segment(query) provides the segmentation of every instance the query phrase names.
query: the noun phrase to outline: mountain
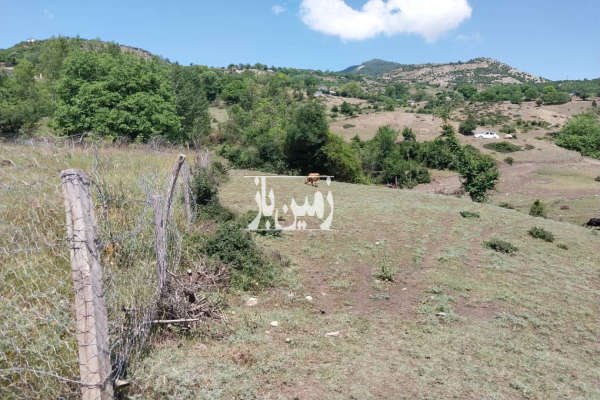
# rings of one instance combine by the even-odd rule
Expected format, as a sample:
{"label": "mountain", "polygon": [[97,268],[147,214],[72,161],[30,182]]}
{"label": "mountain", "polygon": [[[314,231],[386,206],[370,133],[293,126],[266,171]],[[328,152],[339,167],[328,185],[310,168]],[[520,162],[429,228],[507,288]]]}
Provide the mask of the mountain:
{"label": "mountain", "polygon": [[511,66],[489,58],[477,58],[469,61],[443,64],[402,64],[376,59],[369,61],[357,66],[353,66],[345,69],[340,73],[352,73],[365,75],[393,82],[422,83],[442,87],[469,84],[480,86],[503,83],[540,83],[548,81],[543,78],[521,71]]}
{"label": "mountain", "polygon": [[362,64],[349,67],[339,73],[358,73],[367,75],[372,76],[379,76],[390,72],[394,70],[402,67],[404,65],[394,62],[392,62],[379,59],[373,59]]}

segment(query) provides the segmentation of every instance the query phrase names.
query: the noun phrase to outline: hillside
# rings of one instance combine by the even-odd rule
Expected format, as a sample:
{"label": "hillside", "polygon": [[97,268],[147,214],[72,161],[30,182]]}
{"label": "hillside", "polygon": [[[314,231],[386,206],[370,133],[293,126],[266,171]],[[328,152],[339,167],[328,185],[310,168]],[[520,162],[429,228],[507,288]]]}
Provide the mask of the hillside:
{"label": "hillside", "polygon": [[479,58],[464,62],[441,64],[416,64],[404,65],[375,59],[362,64],[345,69],[342,73],[356,73],[381,78],[386,81],[413,83],[421,83],[443,87],[467,84],[482,86],[493,84],[510,83],[538,83],[545,82],[545,79],[519,70],[501,62],[488,58]]}
{"label": "hillside", "polygon": [[358,65],[351,66],[339,72],[342,73],[358,73],[363,74],[374,77],[384,75],[382,74],[388,73],[394,70],[402,67],[402,64],[387,61],[379,59],[374,59],[369,61],[362,64]]}
{"label": "hillside", "polygon": [[[155,337],[145,355],[128,366],[130,398],[361,399],[396,398],[399,389],[406,398],[518,399],[573,398],[597,398],[599,377],[598,274],[600,237],[594,232],[572,224],[532,217],[516,211],[445,196],[334,182],[330,188],[335,200],[333,232],[293,232],[279,237],[256,237],[260,247],[290,261],[274,288],[220,294],[230,304],[221,322],[207,319],[199,335],[179,334],[173,326]],[[72,337],[72,294],[67,246],[60,239],[64,237],[64,215],[57,170],[76,166],[93,174],[112,199],[105,205],[97,198],[98,217],[107,235],[127,238],[118,254],[106,257],[107,292],[113,320],[123,314],[119,303],[142,295],[153,280],[152,227],[147,219],[138,220],[145,214],[143,182],[165,182],[176,153],[132,149],[102,148],[92,151],[67,148],[6,145],[0,148],[0,159],[11,159],[14,165],[0,168],[6,178],[0,201],[16,206],[0,209],[6,235],[1,235],[2,289],[4,319],[0,323],[5,335],[0,343],[3,354],[9,354],[10,367],[23,365],[77,379],[77,356]],[[0,393],[20,393],[13,398],[76,398],[76,389],[48,377],[31,375],[9,386],[0,374]],[[248,171],[231,171],[231,180],[219,193],[223,204],[239,212],[255,209],[255,184],[242,176],[255,174]],[[312,197],[316,189],[292,178],[271,181],[279,207],[290,198]],[[485,248],[482,242],[493,239],[508,240],[519,249],[511,256]],[[535,239],[526,232],[535,225],[555,234],[554,244]],[[377,279],[381,267],[390,268],[392,281]],[[458,212],[465,210],[480,213],[480,218],[463,218]],[[174,218],[183,230],[182,207],[178,206]],[[211,227],[199,222],[192,228],[201,232]],[[256,306],[246,306],[249,296],[257,298]],[[10,351],[17,344],[28,351]]]}
{"label": "hillside", "polygon": [[[0,67],[13,67],[21,59],[26,59],[35,63],[38,59],[41,53],[43,46],[46,41],[52,39],[40,40],[30,39],[16,44],[9,48],[5,49],[0,49]],[[151,59],[154,55],[146,50],[130,46],[103,41],[96,39],[87,39],[79,38],[59,37],[70,43],[77,43],[82,49],[86,50],[90,48],[99,47],[105,48],[112,45],[118,46],[122,52],[134,54],[146,59]]]}

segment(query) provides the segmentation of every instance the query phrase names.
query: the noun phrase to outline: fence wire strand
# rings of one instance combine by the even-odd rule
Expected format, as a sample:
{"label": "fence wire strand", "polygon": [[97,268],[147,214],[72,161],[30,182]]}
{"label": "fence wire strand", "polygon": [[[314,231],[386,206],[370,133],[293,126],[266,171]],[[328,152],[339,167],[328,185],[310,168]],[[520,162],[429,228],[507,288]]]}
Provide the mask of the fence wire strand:
{"label": "fence wire strand", "polygon": [[[61,146],[54,143],[22,143],[18,145],[0,146],[0,160],[11,160],[0,167],[0,303],[0,399],[77,399],[81,395],[74,307],[74,293],[68,246],[66,242],[65,215],[59,175],[60,170],[75,167],[87,170],[92,179],[99,240],[98,247],[104,274],[103,288],[108,314],[112,370],[111,379],[126,376],[131,365],[148,341],[157,307],[157,280],[154,257],[152,216],[149,197],[152,193],[163,192],[169,168],[142,176],[128,173],[126,177],[119,177],[119,167],[101,156],[96,148],[76,149],[77,139],[72,139]],[[182,234],[177,226],[185,224],[182,207],[175,204],[176,213],[169,228],[169,258],[171,265],[177,265],[181,257]]]}

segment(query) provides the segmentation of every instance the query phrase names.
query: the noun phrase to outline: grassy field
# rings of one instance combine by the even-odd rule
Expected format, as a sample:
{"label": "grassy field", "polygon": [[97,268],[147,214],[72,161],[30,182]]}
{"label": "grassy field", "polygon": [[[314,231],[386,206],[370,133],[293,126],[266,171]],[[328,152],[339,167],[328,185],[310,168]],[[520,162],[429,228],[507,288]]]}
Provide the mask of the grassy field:
{"label": "grassy field", "polygon": [[[472,399],[600,399],[600,336],[598,292],[600,288],[600,234],[576,225],[524,215],[517,211],[446,196],[335,182],[330,186],[335,200],[333,232],[290,232],[278,237],[255,237],[266,253],[278,252],[291,261],[274,288],[256,292],[228,292],[224,321],[207,321],[199,333],[182,335],[168,329],[152,341],[146,354],[129,367],[131,385],[126,394],[131,399],[189,398],[194,399],[426,399],[449,398]],[[144,207],[134,200],[144,199],[146,192],[161,189],[177,153],[170,151],[100,149],[96,152],[57,148],[2,145],[0,159],[10,159],[15,165],[1,168],[0,208],[2,261],[2,338],[1,370],[27,359],[31,367],[77,379],[76,348],[73,341],[70,275],[66,246],[44,247],[42,251],[15,252],[37,243],[57,244],[64,235],[62,203],[58,174],[62,168],[79,167],[94,173],[119,206],[110,206],[108,215],[102,214],[102,201],[96,205],[103,239],[135,230]],[[153,273],[150,223],[128,243],[129,257],[105,260],[105,272],[109,278],[108,306],[115,310],[129,299],[143,298]],[[41,381],[33,375],[2,375],[0,383],[10,398],[75,397],[76,390],[48,377]],[[250,171],[232,171],[232,178],[219,194],[224,205],[241,212],[255,208],[253,180],[242,177]],[[318,190],[298,180],[272,180],[278,207],[293,198],[299,201]],[[501,238],[519,249],[513,256],[487,249],[482,242]],[[536,225],[553,233],[556,239],[552,244],[529,236],[528,230]],[[459,211],[479,212],[481,218],[462,218]],[[259,300],[255,307],[245,305],[251,295]],[[182,223],[181,207],[176,207],[175,220]],[[7,353],[17,343],[22,352]],[[322,183],[318,189],[325,194],[328,187]],[[16,394],[24,386],[31,391]]]}
{"label": "grassy field", "polygon": [[[137,368],[133,392],[141,398],[160,397],[267,399],[385,399],[392,398],[425,399],[435,398],[500,399],[596,398],[600,396],[600,352],[597,293],[600,288],[600,237],[595,232],[573,225],[526,216],[518,212],[489,205],[478,205],[461,199],[357,185],[334,183],[335,211],[334,232],[299,232],[261,241],[265,249],[280,251],[293,261],[287,279],[277,288],[260,293],[238,293],[227,315],[232,333],[221,340],[179,339],[159,345]],[[222,190],[223,203],[237,210],[253,209],[253,184],[238,175]],[[297,181],[285,180],[274,183],[277,199],[301,198],[315,190]],[[494,238],[507,240],[520,249],[513,257],[484,248],[482,242]],[[556,243],[547,243],[529,236],[526,232],[535,225],[555,233]],[[384,262],[393,270],[393,283],[375,278]],[[459,215],[461,209],[479,212],[481,219],[465,219]],[[244,303],[250,294],[258,296],[258,306],[248,308]],[[568,251],[557,247],[557,243],[567,245]]]}

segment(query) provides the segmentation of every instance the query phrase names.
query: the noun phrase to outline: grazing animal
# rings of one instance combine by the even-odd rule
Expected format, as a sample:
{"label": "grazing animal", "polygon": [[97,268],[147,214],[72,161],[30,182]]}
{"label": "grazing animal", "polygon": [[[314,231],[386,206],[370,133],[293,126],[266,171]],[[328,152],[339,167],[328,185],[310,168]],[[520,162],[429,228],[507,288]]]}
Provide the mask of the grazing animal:
{"label": "grazing animal", "polygon": [[586,225],[588,226],[595,227],[600,227],[600,218],[591,218],[587,223]]}
{"label": "grazing animal", "polygon": [[311,183],[312,186],[318,186],[317,183],[320,179],[320,174],[318,173],[309,173],[309,174],[306,178],[304,183],[306,184]]}

